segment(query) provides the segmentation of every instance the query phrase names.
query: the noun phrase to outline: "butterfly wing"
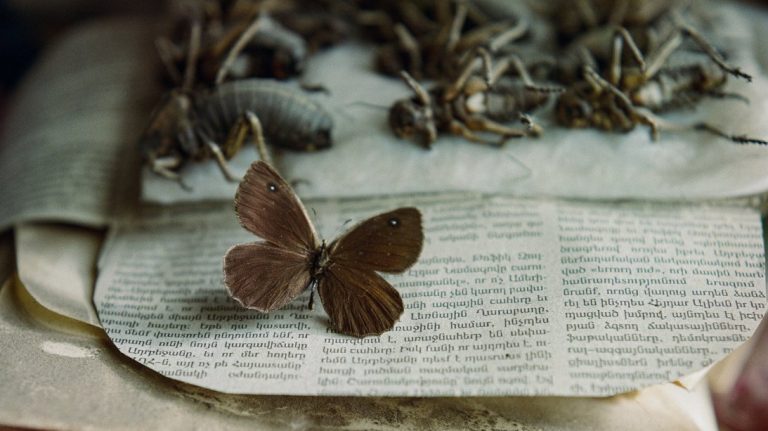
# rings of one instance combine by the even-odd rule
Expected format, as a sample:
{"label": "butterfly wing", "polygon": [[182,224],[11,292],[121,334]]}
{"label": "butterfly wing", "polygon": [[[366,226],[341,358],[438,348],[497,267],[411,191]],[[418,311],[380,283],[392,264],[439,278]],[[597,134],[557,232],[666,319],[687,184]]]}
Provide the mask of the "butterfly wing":
{"label": "butterfly wing", "polygon": [[404,271],[416,262],[421,252],[423,244],[423,236],[420,212],[415,208],[408,207],[398,209],[369,218],[352,228],[332,243],[329,247],[330,262],[349,267],[392,273],[399,273]]}
{"label": "butterfly wing", "polygon": [[303,206],[292,189],[268,164],[261,161],[257,161],[252,164],[238,188],[235,198],[235,208],[239,221],[244,228],[269,242],[287,249],[299,252],[314,250],[319,246],[316,233]]}
{"label": "butterfly wing", "polygon": [[396,290],[380,276],[372,271],[331,263],[325,272],[323,277],[318,286],[318,291],[324,307],[330,319],[332,327],[338,332],[359,337],[370,335],[378,335],[392,328],[404,310],[402,299]]}
{"label": "butterfly wing", "polygon": [[228,250],[224,258],[224,264],[225,284],[231,296],[245,307],[263,312],[267,312],[280,308],[294,299],[307,287],[310,281],[310,269],[311,261],[306,254],[298,253],[267,242],[253,242],[234,246]]}
{"label": "butterfly wing", "polygon": [[397,273],[404,271],[416,262],[423,246],[423,237],[420,212],[414,208],[401,208],[369,218],[351,229],[331,244],[328,250],[328,263],[318,287],[318,292],[334,328],[341,333],[362,337],[368,335],[377,335],[392,328],[404,310],[401,297],[392,286],[374,271]]}

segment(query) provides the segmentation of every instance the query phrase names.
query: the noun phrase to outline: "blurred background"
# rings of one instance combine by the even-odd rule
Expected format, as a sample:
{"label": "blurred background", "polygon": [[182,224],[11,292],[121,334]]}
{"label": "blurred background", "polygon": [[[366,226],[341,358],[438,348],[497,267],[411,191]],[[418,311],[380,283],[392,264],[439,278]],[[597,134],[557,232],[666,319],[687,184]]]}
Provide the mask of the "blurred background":
{"label": "blurred background", "polygon": [[162,13],[166,2],[158,1],[146,1],[112,0],[107,2],[94,0],[0,0],[0,66],[0,129],[4,123],[4,119],[13,90],[25,72],[34,62],[37,57],[47,44],[69,28],[81,22],[107,15],[141,15]]}

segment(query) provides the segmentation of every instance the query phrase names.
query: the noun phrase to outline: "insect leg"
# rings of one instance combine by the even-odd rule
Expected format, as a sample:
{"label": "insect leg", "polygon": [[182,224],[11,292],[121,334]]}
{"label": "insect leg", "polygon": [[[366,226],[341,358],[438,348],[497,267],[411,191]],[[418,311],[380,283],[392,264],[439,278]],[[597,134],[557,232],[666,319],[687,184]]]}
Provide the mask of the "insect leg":
{"label": "insect leg", "polygon": [[394,26],[394,32],[398,40],[399,46],[405,50],[409,57],[410,61],[410,70],[419,78],[422,74],[422,57],[418,42],[405,26],[399,23]]}
{"label": "insect leg", "polygon": [[419,102],[426,106],[431,105],[431,98],[426,90],[406,71],[401,71],[400,75],[401,77],[408,87],[412,89],[419,100]]}
{"label": "insect leg", "polygon": [[468,116],[465,121],[467,128],[473,131],[489,132],[501,136],[501,139],[492,143],[497,146],[502,146],[509,138],[519,138],[538,135],[540,128],[532,123],[529,117],[525,117],[529,128],[528,130],[523,130],[503,125],[487,118],[479,116]]}
{"label": "insect leg", "polygon": [[434,142],[437,138],[437,133],[432,106],[432,100],[428,92],[412,77],[405,71],[401,71],[400,75],[406,84],[412,89],[423,106],[427,124],[427,130],[428,134],[427,137],[428,143]]}
{"label": "insect leg", "polygon": [[462,92],[468,80],[482,65],[482,57],[475,57],[470,59],[464,66],[456,79],[445,87],[443,94],[443,99],[449,101],[457,97],[458,94]]}
{"label": "insect leg", "polygon": [[182,80],[181,75],[175,64],[175,58],[180,57],[182,54],[178,48],[168,39],[164,37],[160,37],[155,40],[156,49],[167,73],[175,85],[180,85]]}
{"label": "insect leg", "polygon": [[491,52],[495,52],[526,34],[529,28],[528,23],[521,19],[518,19],[514,26],[497,35],[488,43],[488,47]]}
{"label": "insect leg", "polygon": [[[633,129],[635,125],[633,119],[628,116],[627,113],[614,103],[609,103],[604,107],[610,115],[603,120],[598,122],[597,126],[607,130],[614,130],[617,128],[622,131],[627,132]],[[615,100],[611,101],[615,103]]]}
{"label": "insect leg", "polygon": [[449,132],[455,135],[460,136],[467,140],[472,142],[477,143],[487,144],[495,146],[500,146],[501,143],[498,141],[493,141],[484,139],[476,134],[472,131],[465,125],[459,121],[454,119],[449,125]]}
{"label": "insect leg", "polygon": [[613,49],[611,59],[611,64],[609,70],[609,80],[612,84],[617,85],[619,84],[621,77],[621,67],[624,44],[629,47],[631,53],[640,66],[641,70],[645,70],[645,61],[643,56],[632,37],[626,29],[622,27],[618,27],[614,32],[613,43]]}
{"label": "insect leg", "polygon": [[631,34],[630,34],[626,28],[622,27],[617,27],[616,32],[624,42],[629,49],[631,54],[642,70],[645,70],[646,65],[644,57]]}
{"label": "insect leg", "polygon": [[[462,35],[456,46],[456,52],[466,52],[474,47],[481,46],[485,46],[491,51],[491,43],[489,41],[497,37],[501,34],[508,34],[509,30],[513,30],[513,28],[509,28],[509,22],[505,21],[500,21],[486,24],[468,31]],[[501,41],[504,42],[511,42],[512,40]],[[504,46],[503,42],[500,46]]]}
{"label": "insect leg", "polygon": [[686,23],[680,22],[679,24],[682,31],[693,39],[696,44],[700,46],[705,53],[724,71],[734,76],[742,78],[749,82],[753,81],[751,75],[742,72],[740,68],[728,65],[725,60],[715,47],[710,44],[698,31]]}
{"label": "insect leg", "polygon": [[234,174],[229,166],[225,157],[222,151],[217,144],[210,140],[205,140],[206,144],[209,149],[213,155],[222,173],[228,181],[233,182],[238,182],[242,179]]}
{"label": "insect leg", "polygon": [[545,93],[562,92],[566,89],[559,87],[552,87],[542,86],[535,84],[519,56],[515,54],[509,54],[507,57],[524,83],[526,89]]}
{"label": "insect leg", "polygon": [[577,47],[577,55],[582,66],[588,66],[594,68],[592,69],[597,69],[598,67],[597,61],[592,53],[589,49],[582,45]]}
{"label": "insect leg", "polygon": [[228,133],[222,149],[224,156],[229,159],[233,157],[242,147],[249,131],[247,120],[242,116],[230,129]]}
{"label": "insect leg", "polygon": [[584,77],[591,85],[597,89],[601,89],[609,91],[612,94],[625,105],[627,109],[634,110],[634,105],[626,94],[618,88],[603,78],[587,65],[584,69]]}
{"label": "insect leg", "polygon": [[435,24],[431,18],[426,16],[424,11],[421,6],[410,1],[397,1],[397,15],[401,16],[401,21],[410,29],[417,33],[422,34],[431,31]]}
{"label": "insect leg", "polygon": [[243,32],[227,54],[217,73],[215,82],[217,85],[223,82],[240,52],[244,49],[248,42],[256,35],[263,25],[263,20],[266,19],[264,15],[259,15],[254,20]]}
{"label": "insect leg", "polygon": [[191,191],[191,187],[186,184],[178,173],[170,170],[172,168],[179,166],[181,162],[178,157],[168,157],[166,158],[155,158],[151,159],[150,165],[153,172],[167,179],[177,182],[184,190]]}
{"label": "insect leg", "polygon": [[240,23],[227,30],[221,29],[222,34],[209,44],[206,48],[206,52],[210,55],[216,58],[221,58],[228,48],[235,42],[246,26],[246,23]]}
{"label": "insect leg", "polygon": [[453,53],[461,37],[461,31],[467,16],[467,7],[466,0],[459,0],[457,3],[457,10],[452,22],[445,47],[447,54]]}
{"label": "insect leg", "polygon": [[480,57],[483,68],[484,77],[486,82],[489,87],[493,84],[492,79],[492,68],[493,70],[491,54],[487,49],[483,47],[479,47],[476,54]]}
{"label": "insect leg", "polygon": [[[606,90],[614,96],[616,101],[620,102],[623,106],[630,114],[632,118],[636,119],[640,123],[648,125],[651,129],[651,137],[653,141],[657,139],[660,126],[665,123],[664,121],[647,110],[638,107],[634,105],[627,95],[618,88],[597,74],[592,68],[587,66],[584,70],[585,79],[589,81],[594,86]],[[627,129],[627,123],[621,127]],[[614,108],[618,110],[618,105]]]}
{"label": "insect leg", "polygon": [[190,32],[190,38],[187,59],[185,67],[183,85],[183,90],[191,90],[196,76],[196,68],[199,55],[202,32],[202,26],[199,17],[195,17],[191,25]]}
{"label": "insect leg", "polygon": [[257,116],[251,111],[247,111],[244,113],[249,124],[260,159],[271,166],[274,166],[270,153],[266,145],[263,133],[263,128],[261,123]]}
{"label": "insect leg", "polygon": [[682,38],[680,34],[676,32],[659,47],[658,51],[654,52],[648,62],[644,73],[644,77],[646,81],[654,77],[663,66],[674,51],[679,47],[682,42]]}
{"label": "insect leg", "polygon": [[530,129],[531,130],[523,130],[507,126],[481,116],[469,116],[466,121],[467,125],[471,130],[488,132],[508,137],[524,137],[538,134],[539,127],[534,124],[528,116],[525,121]]}

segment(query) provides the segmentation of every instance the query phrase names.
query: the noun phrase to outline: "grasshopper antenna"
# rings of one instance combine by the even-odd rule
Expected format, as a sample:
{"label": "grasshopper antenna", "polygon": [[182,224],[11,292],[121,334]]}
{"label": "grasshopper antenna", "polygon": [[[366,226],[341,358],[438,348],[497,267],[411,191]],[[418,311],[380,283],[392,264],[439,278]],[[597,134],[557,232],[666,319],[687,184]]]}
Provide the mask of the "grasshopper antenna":
{"label": "grasshopper antenna", "polygon": [[693,126],[694,130],[704,131],[729,140],[735,143],[740,144],[752,144],[768,146],[768,141],[755,138],[749,137],[745,135],[735,135],[729,134],[715,127],[705,123],[698,123]]}

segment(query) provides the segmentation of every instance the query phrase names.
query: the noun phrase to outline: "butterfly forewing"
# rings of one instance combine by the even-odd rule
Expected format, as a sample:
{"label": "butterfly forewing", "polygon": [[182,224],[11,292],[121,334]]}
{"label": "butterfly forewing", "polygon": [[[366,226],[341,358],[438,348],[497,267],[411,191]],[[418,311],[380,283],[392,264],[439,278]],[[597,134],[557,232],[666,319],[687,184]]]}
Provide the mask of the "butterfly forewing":
{"label": "butterfly forewing", "polygon": [[329,247],[330,261],[345,266],[391,273],[399,273],[404,271],[416,262],[420,254],[423,244],[423,236],[420,212],[415,208],[408,207],[377,215],[366,220],[351,229],[336,240]]}
{"label": "butterfly forewing", "polygon": [[224,259],[225,284],[231,296],[245,307],[255,309],[262,312],[268,312],[279,308],[296,298],[308,285],[310,281],[310,259],[308,255],[294,252],[266,242],[255,242],[236,245],[228,250]]}
{"label": "butterfly forewing", "polygon": [[392,328],[404,310],[401,297],[395,289],[379,275],[372,271],[331,263],[327,269],[318,287],[318,291],[333,328],[340,333],[361,337],[369,335],[378,335]]}
{"label": "butterfly forewing", "polygon": [[239,187],[235,199],[235,210],[242,226],[246,229],[260,237],[276,245],[298,252],[315,250],[319,245],[315,231],[302,204],[290,186],[267,164],[261,161],[256,161],[251,165]]}

